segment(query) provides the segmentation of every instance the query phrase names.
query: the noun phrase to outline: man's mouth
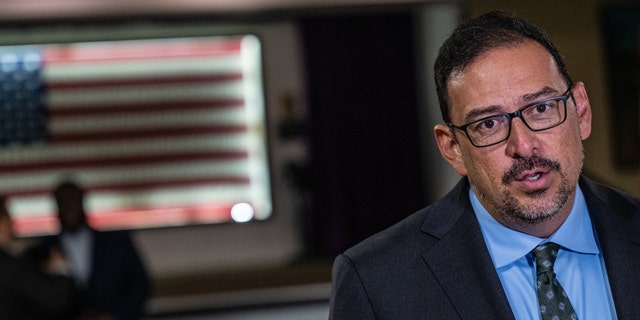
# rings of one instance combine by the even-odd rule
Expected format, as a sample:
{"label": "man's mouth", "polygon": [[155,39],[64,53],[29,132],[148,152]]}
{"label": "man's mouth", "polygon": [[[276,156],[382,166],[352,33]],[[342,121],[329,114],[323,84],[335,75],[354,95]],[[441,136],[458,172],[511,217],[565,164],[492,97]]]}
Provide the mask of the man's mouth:
{"label": "man's mouth", "polygon": [[502,176],[502,182],[505,184],[515,181],[531,181],[531,182],[540,180],[545,174],[555,170],[560,170],[560,164],[557,162],[549,159],[537,157],[532,157],[528,158],[520,158],[515,160],[511,168]]}
{"label": "man's mouth", "polygon": [[538,172],[534,174],[525,175],[523,179],[520,180],[535,181],[539,180],[542,175],[542,173]]}

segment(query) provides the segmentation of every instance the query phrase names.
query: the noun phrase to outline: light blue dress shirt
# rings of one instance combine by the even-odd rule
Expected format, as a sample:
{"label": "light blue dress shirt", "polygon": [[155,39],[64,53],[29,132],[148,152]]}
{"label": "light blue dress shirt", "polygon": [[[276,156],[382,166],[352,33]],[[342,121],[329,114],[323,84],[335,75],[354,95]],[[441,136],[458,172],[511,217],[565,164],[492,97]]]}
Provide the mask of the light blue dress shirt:
{"label": "light blue dress shirt", "polygon": [[538,245],[550,241],[561,245],[554,267],[557,277],[567,294],[580,320],[596,320],[617,319],[603,258],[594,231],[582,191],[578,187],[572,209],[567,219],[555,233],[547,239],[538,238],[506,227],[493,218],[481,204],[471,189],[469,192],[472,205],[481,227],[484,238],[515,317],[519,320],[534,319],[541,319],[537,301],[535,264],[530,251]]}

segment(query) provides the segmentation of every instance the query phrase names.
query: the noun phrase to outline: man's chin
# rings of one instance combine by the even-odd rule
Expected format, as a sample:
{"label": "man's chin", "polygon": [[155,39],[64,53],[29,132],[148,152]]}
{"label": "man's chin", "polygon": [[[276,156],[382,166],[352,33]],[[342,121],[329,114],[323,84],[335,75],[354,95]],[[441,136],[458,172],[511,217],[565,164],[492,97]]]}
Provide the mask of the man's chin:
{"label": "man's chin", "polygon": [[512,219],[528,225],[534,225],[542,223],[553,217],[557,211],[553,206],[544,206],[540,201],[527,201],[509,205],[504,208],[503,214]]}
{"label": "man's chin", "polygon": [[524,193],[525,196],[529,198],[535,199],[539,199],[538,200],[548,194],[549,188],[540,188],[542,189],[531,190]]}

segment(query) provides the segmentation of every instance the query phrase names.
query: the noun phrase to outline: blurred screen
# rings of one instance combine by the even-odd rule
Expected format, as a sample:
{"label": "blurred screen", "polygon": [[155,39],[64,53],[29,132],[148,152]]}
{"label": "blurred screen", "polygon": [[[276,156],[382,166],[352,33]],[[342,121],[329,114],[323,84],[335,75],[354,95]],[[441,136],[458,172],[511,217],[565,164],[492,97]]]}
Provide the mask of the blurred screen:
{"label": "blurred screen", "polygon": [[130,229],[268,219],[272,211],[263,91],[260,41],[252,35],[235,36],[64,43],[0,47],[0,193],[8,198],[9,209],[19,235],[26,236],[49,234],[57,231],[56,208],[50,192],[63,179],[71,179],[83,186],[87,194],[85,206],[91,224],[98,229]]}

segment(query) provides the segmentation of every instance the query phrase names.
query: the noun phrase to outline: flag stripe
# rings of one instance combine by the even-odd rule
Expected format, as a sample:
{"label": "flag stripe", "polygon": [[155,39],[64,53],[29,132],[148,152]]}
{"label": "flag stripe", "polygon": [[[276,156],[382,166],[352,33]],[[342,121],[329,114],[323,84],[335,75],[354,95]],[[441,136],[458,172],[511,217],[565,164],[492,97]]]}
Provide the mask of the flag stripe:
{"label": "flag stripe", "polygon": [[43,161],[32,163],[28,163],[0,164],[0,170],[7,173],[11,173],[28,171],[32,172],[35,171],[65,169],[84,169],[129,166],[147,164],[182,162],[206,160],[215,161],[223,159],[247,159],[247,152],[241,151],[237,152],[229,151],[203,152],[157,154],[130,156],[122,156],[118,155],[107,157],[88,159],[72,159],[52,161]]}
{"label": "flag stripe", "polygon": [[48,90],[74,90],[89,88],[121,87],[130,86],[137,86],[171,84],[216,83],[223,82],[238,81],[242,79],[242,73],[233,73],[229,74],[216,74],[188,75],[165,77],[126,78],[118,78],[102,79],[90,81],[86,80],[51,82],[47,83],[45,87]]}
{"label": "flag stripe", "polygon": [[[206,176],[194,178],[170,179],[164,180],[156,179],[147,181],[127,182],[107,184],[94,184],[86,186],[86,189],[92,191],[129,191],[146,190],[169,187],[181,187],[203,185],[213,185],[236,184],[249,185],[250,179],[246,177],[222,176],[216,175],[214,176]],[[43,195],[49,195],[52,189],[48,187],[41,187],[39,188],[11,191],[6,193],[7,196],[12,197]]]}
{"label": "flag stripe", "polygon": [[191,100],[196,99],[239,99],[243,97],[244,88],[239,80],[234,82],[223,82],[215,85],[207,84],[167,84],[151,86],[130,86],[116,90],[109,88],[88,88],[71,91],[67,90],[57,91],[52,91],[47,93],[47,103],[49,107],[53,109],[71,107],[81,105],[89,107],[94,105],[115,104],[124,103],[128,104],[135,103],[142,103]]}
{"label": "flag stripe", "polygon": [[119,115],[125,113],[130,114],[169,111],[173,111],[178,110],[183,111],[205,109],[234,108],[243,107],[245,103],[243,99],[207,99],[209,100],[177,101],[170,101],[147,103],[128,103],[86,106],[88,105],[72,106],[61,108],[52,108],[49,113],[50,119],[65,117],[91,115],[91,116],[117,114]]}
{"label": "flag stripe", "polygon": [[152,128],[107,130],[103,131],[80,133],[58,133],[51,136],[51,142],[57,144],[88,142],[90,141],[97,142],[111,141],[135,138],[137,139],[144,138],[170,137],[221,133],[233,133],[246,131],[246,127],[239,125],[230,125],[228,126],[204,126],[165,128],[160,127]]}
{"label": "flag stripe", "polygon": [[[88,193],[87,204],[97,209],[87,212],[93,215],[97,212],[121,210],[143,210],[151,206],[156,207],[176,207],[189,206],[201,203],[231,203],[252,201],[252,197],[245,184],[236,183],[232,184],[221,184],[196,185],[192,186],[185,185],[166,187],[159,189],[120,190],[102,191]],[[55,211],[55,201],[44,194],[38,194],[30,195],[26,194],[20,197],[11,198],[9,202],[22,212],[24,217],[34,217]],[[155,198],[151,204],[146,200],[151,197]],[[201,201],[202,197],[206,197],[206,201]]]}
{"label": "flag stripe", "polygon": [[[81,178],[91,181],[91,185],[130,183],[135,183],[139,181],[185,179],[220,176],[225,177],[245,177],[254,182],[258,182],[256,177],[250,177],[247,173],[248,161],[227,160],[192,162],[177,168],[172,164],[156,164],[152,165],[123,167],[116,170],[106,170],[102,169],[82,170],[79,174]],[[4,180],[7,184],[0,188],[5,194],[17,191],[28,194],[27,190],[39,190],[43,185],[53,185],[59,177],[59,173],[74,173],[73,169],[63,171],[42,171],[4,174]],[[207,195],[207,199],[212,199],[226,190],[218,190],[219,192]],[[246,197],[248,193],[236,191],[242,197]],[[232,194],[225,194],[222,198],[230,198]],[[6,187],[10,182],[11,188]]]}
{"label": "flag stripe", "polygon": [[187,57],[175,58],[169,57],[165,59],[130,61],[126,61],[115,63],[106,63],[99,61],[91,63],[59,64],[46,63],[42,72],[47,81],[58,83],[73,82],[80,80],[95,81],[113,78],[126,78],[139,79],[147,77],[174,77],[187,74],[195,75],[216,74],[234,74],[243,70],[243,63],[241,55],[230,55],[222,57]]}
{"label": "flag stripe", "polygon": [[125,60],[148,60],[156,58],[176,57],[185,56],[190,57],[195,55],[212,56],[234,54],[240,53],[242,43],[242,39],[235,38],[215,41],[179,41],[176,45],[168,46],[165,42],[159,41],[122,41],[118,46],[114,46],[111,42],[100,42],[88,43],[78,46],[62,46],[49,48],[43,55],[43,61],[47,63],[54,63],[58,64],[71,63],[81,63],[89,61],[111,62]]}
{"label": "flag stripe", "polygon": [[122,130],[137,130],[183,128],[196,127],[209,128],[218,127],[222,128],[233,127],[245,127],[249,124],[248,117],[243,108],[228,108],[196,109],[183,110],[179,109],[140,113],[106,114],[98,116],[93,115],[56,118],[51,117],[49,126],[52,135],[64,134],[69,135],[81,135],[107,131]]}
{"label": "flag stripe", "polygon": [[[89,224],[96,228],[103,229],[134,228],[160,226],[180,226],[197,223],[211,223],[229,221],[231,209],[235,203],[216,203],[214,204],[209,204],[175,207],[154,207],[143,210],[128,209],[113,211],[105,211],[97,212],[88,216],[88,220]],[[15,231],[19,234],[33,234],[35,235],[53,233],[58,229],[57,219],[52,216],[39,215],[15,221],[14,226]]]}
{"label": "flag stripe", "polygon": [[125,156],[129,156],[177,152],[191,152],[207,150],[214,151],[248,151],[243,145],[247,138],[244,130],[233,133],[225,134],[218,134],[168,137],[164,136],[151,138],[131,139],[127,141],[128,148],[123,149],[120,141],[96,143],[92,141],[69,144],[44,144],[36,148],[7,148],[2,151],[2,164],[25,163],[48,161],[60,161],[71,157],[75,159],[97,158],[119,154]]}

